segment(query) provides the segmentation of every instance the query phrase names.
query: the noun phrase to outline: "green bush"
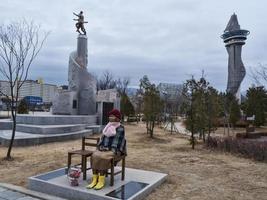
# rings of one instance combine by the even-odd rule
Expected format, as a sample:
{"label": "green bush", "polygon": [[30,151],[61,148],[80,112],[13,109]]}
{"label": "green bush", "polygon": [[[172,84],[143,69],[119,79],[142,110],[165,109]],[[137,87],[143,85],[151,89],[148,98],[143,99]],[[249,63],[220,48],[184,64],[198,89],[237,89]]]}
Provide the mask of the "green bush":
{"label": "green bush", "polygon": [[18,113],[21,114],[28,114],[29,112],[29,110],[26,100],[25,101],[24,99],[20,101],[18,108]]}

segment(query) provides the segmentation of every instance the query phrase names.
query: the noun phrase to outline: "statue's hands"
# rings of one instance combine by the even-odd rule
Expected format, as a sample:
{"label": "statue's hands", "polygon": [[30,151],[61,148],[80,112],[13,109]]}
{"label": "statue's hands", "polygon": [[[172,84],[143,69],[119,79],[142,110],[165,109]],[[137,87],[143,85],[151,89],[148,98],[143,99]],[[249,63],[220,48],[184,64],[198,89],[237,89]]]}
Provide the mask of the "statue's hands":
{"label": "statue's hands", "polygon": [[117,152],[115,148],[113,148],[111,149],[114,154],[117,154]]}
{"label": "statue's hands", "polygon": [[109,151],[109,148],[105,147],[102,149],[105,151]]}
{"label": "statue's hands", "polygon": [[100,146],[99,150],[102,151],[108,151],[110,150],[106,147]]}

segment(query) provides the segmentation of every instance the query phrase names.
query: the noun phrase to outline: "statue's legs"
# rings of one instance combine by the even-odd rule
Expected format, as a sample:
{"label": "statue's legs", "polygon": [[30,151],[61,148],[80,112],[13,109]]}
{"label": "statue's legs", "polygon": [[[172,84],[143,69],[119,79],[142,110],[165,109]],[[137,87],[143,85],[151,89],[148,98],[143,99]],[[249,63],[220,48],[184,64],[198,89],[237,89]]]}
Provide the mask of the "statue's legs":
{"label": "statue's legs", "polygon": [[76,28],[77,28],[76,32],[79,32],[81,35],[81,32],[79,30],[81,26],[79,22],[75,24]]}
{"label": "statue's legs", "polygon": [[81,25],[81,29],[84,34],[85,35],[86,35],[86,31],[83,24]]}
{"label": "statue's legs", "polygon": [[83,27],[81,30],[83,31],[84,35],[86,35],[86,31]]}

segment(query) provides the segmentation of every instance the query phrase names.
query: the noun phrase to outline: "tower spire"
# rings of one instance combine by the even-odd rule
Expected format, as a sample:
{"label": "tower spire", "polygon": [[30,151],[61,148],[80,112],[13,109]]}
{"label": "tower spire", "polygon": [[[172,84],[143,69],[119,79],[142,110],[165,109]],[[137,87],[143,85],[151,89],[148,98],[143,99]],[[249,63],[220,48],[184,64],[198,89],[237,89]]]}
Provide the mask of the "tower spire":
{"label": "tower spire", "polygon": [[239,26],[237,15],[234,13],[231,17],[224,31],[224,32],[228,32],[238,30],[240,30],[240,24]]}

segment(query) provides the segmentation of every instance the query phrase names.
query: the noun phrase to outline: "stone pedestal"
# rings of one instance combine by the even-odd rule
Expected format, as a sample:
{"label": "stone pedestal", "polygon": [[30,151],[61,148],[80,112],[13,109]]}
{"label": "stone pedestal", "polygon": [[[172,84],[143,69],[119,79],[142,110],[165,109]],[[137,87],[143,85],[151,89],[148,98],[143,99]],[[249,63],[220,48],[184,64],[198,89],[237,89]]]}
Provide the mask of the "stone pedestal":
{"label": "stone pedestal", "polygon": [[[75,187],[71,186],[69,182],[65,173],[66,169],[62,168],[57,170],[41,174],[33,177],[29,177],[28,186],[29,189],[48,194],[57,196],[63,198],[74,200],[120,200],[124,199],[131,200],[139,200],[143,199],[156,188],[162,184],[167,178],[168,175],[166,174],[150,171],[139,170],[139,169],[126,168],[126,174],[125,179],[126,180],[122,181],[120,175],[114,177],[114,186],[109,186],[110,177],[106,179],[106,184],[104,188],[100,190],[90,190],[86,189],[88,182],[87,180],[83,181],[81,176],[79,182],[79,186]],[[92,177],[92,171],[88,169],[87,175],[89,181]],[[116,166],[114,170],[117,171],[121,170],[121,167]]]}
{"label": "stone pedestal", "polygon": [[96,114],[96,79],[87,70],[87,36],[85,35],[79,35],[77,39],[77,50],[71,53],[69,59],[69,64],[68,77],[69,87],[68,91],[58,93],[55,98],[53,105],[53,114],[61,114],[92,115]]}
{"label": "stone pedestal", "polygon": [[56,93],[53,101],[53,105],[52,110],[53,114],[70,115],[77,115],[78,111],[77,104],[77,92],[71,91],[58,91],[60,92]]}
{"label": "stone pedestal", "polygon": [[77,54],[76,61],[82,68],[86,68],[87,67],[88,59],[87,60],[88,56],[87,43],[87,36],[85,35],[79,35],[77,41]]}

